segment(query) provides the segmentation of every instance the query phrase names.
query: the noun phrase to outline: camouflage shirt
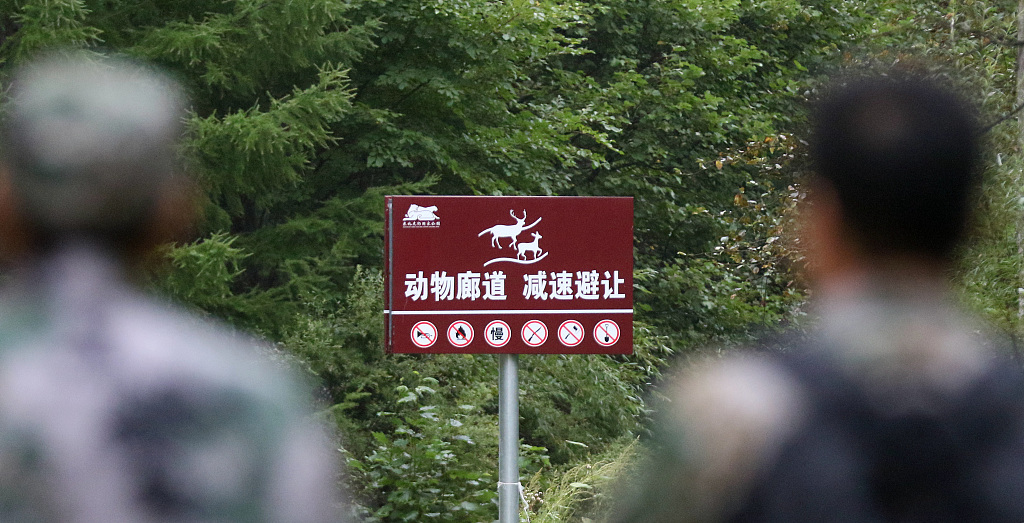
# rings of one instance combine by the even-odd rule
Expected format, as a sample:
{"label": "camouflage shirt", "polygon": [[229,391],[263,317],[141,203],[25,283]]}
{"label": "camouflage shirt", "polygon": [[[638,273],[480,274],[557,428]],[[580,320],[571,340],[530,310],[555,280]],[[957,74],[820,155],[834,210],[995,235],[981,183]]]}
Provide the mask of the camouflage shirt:
{"label": "camouflage shirt", "polygon": [[119,265],[96,249],[68,248],[15,277],[0,295],[0,521],[124,522],[259,521],[319,522],[340,521],[336,460],[325,432],[311,419],[306,389],[279,365],[269,364],[266,351],[252,340],[138,293],[124,279]]}
{"label": "camouflage shirt", "polygon": [[[877,509],[875,484],[854,493],[859,480],[878,480],[862,470],[883,470],[870,461],[888,452],[890,463],[912,454],[907,471],[886,471],[885,482],[921,466],[926,481],[945,473],[958,493],[974,497],[965,501],[964,512],[1000,514],[991,518],[960,520],[1019,521],[1005,514],[1022,514],[1024,494],[1024,380],[1014,362],[996,355],[987,339],[954,307],[942,289],[926,286],[880,284],[852,290],[818,303],[819,325],[804,342],[815,359],[827,362],[828,375],[815,375],[815,369],[798,374],[790,353],[761,352],[732,356],[698,365],[673,382],[650,449],[651,457],[637,472],[612,521],[620,523],[755,521],[902,521]],[[921,429],[920,438],[894,453],[876,434],[848,434],[873,431],[871,425],[887,425],[884,430]],[[823,397],[845,393],[846,389],[856,391],[856,401],[833,402],[822,412]],[[981,413],[994,396],[1002,401],[999,412]],[[914,500],[904,505],[913,511],[928,504],[929,500]],[[958,459],[937,461],[928,454],[935,450]],[[935,435],[945,432],[961,436],[936,443]],[[766,504],[784,519],[763,516]],[[851,421],[848,406],[863,407]],[[949,519],[924,517],[920,521],[945,521]],[[998,415],[1006,423],[987,423]],[[882,495],[898,495],[893,487]]]}

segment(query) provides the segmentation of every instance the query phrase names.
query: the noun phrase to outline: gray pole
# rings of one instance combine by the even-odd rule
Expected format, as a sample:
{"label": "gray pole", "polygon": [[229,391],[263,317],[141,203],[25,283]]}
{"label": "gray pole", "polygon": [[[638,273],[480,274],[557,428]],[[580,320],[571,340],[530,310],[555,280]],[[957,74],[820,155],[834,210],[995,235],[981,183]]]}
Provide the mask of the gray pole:
{"label": "gray pole", "polygon": [[499,511],[499,523],[519,523],[519,481],[518,458],[519,422],[518,393],[518,354],[500,354],[499,359],[499,469],[498,481]]}

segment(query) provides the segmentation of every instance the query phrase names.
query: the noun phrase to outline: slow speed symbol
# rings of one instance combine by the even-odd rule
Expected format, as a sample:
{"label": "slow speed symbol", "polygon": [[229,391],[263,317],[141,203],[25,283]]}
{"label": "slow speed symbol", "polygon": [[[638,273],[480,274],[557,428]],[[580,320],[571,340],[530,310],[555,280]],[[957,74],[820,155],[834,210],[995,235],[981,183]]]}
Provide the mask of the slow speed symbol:
{"label": "slow speed symbol", "polygon": [[561,343],[568,347],[574,347],[580,344],[583,340],[585,336],[585,333],[581,323],[575,320],[565,320],[559,327],[558,331],[558,338]]}
{"label": "slow speed symbol", "polygon": [[498,348],[505,346],[510,341],[510,329],[508,324],[501,320],[493,320],[486,325],[485,329],[484,338],[488,345]]}

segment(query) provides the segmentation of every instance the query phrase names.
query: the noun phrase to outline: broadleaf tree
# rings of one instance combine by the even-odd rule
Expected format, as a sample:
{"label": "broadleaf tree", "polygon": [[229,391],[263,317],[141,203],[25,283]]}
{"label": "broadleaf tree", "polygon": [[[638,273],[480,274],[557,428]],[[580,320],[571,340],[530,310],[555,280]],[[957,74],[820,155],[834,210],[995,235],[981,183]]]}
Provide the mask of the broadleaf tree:
{"label": "broadleaf tree", "polygon": [[543,356],[521,358],[524,474],[555,474],[645,432],[649,389],[671,357],[799,322],[803,294],[792,273],[796,256],[783,228],[800,193],[802,102],[824,74],[845,60],[843,52],[864,42],[892,12],[842,0],[510,0],[499,2],[480,0],[0,0],[0,83],[35,51],[57,45],[123,53],[159,64],[181,79],[194,99],[183,150],[201,190],[204,217],[194,241],[166,247],[168,267],[154,275],[154,288],[276,342],[320,383],[325,415],[338,422],[351,472],[349,483],[369,520],[474,521],[492,519],[497,407],[495,360],[484,355],[386,356],[382,346],[382,234],[384,194],[563,195],[635,197],[636,309],[634,356]]}

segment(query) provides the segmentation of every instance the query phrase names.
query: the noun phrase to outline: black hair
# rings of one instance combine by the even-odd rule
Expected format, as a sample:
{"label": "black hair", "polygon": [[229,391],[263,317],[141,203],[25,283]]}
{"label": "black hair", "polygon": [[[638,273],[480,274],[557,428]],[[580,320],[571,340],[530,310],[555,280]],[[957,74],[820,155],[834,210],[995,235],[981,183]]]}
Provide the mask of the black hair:
{"label": "black hair", "polygon": [[953,92],[934,81],[918,77],[879,77],[851,80],[830,90],[816,105],[812,114],[813,128],[811,154],[817,177],[830,185],[837,195],[844,223],[862,248],[871,255],[913,254],[947,262],[967,231],[972,198],[979,181],[976,166],[978,151],[976,118],[972,107]]}

